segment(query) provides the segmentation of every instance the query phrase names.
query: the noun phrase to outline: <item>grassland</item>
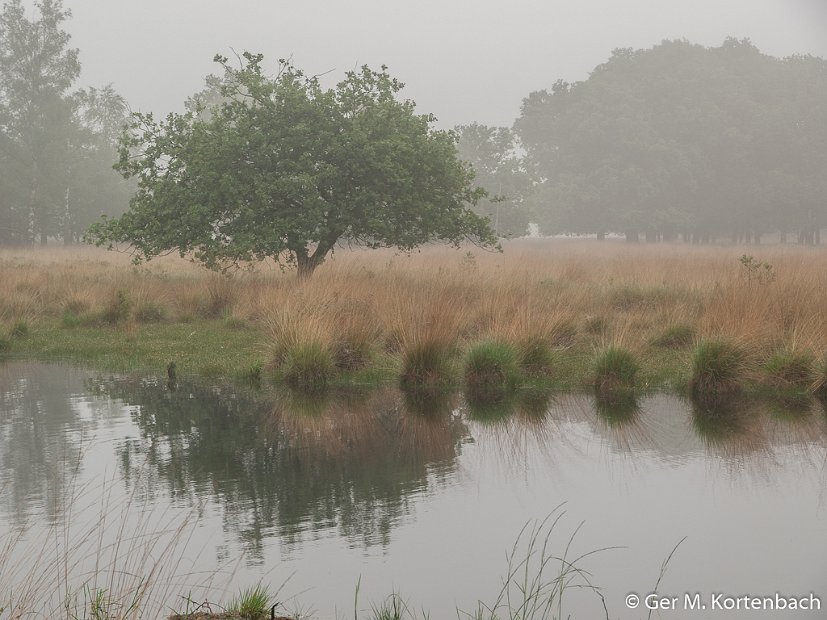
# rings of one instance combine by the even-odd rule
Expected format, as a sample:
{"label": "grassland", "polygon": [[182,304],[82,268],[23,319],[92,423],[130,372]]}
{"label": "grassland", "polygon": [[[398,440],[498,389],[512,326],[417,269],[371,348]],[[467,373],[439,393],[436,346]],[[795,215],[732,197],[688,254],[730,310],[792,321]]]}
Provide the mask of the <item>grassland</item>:
{"label": "grassland", "polygon": [[[637,365],[635,389],[683,388],[691,382],[693,350],[704,340],[725,341],[739,348],[739,370],[747,382],[761,382],[783,358],[813,359],[812,386],[818,386],[817,372],[827,347],[827,253],[823,249],[782,246],[703,247],[682,245],[629,245],[612,241],[525,240],[505,243],[503,253],[430,247],[408,257],[389,251],[339,251],[306,282],[266,262],[228,277],[208,272],[176,256],[157,259],[140,268],[132,266],[127,255],[84,247],[0,251],[0,347],[7,355],[66,360],[105,369],[162,372],[172,360],[181,374],[304,381],[372,383],[402,379],[413,385],[462,385],[468,352],[482,342],[506,343],[526,365],[523,382],[574,389],[595,384],[595,360],[609,347],[629,352]],[[743,255],[753,255],[761,271],[751,271]]]}

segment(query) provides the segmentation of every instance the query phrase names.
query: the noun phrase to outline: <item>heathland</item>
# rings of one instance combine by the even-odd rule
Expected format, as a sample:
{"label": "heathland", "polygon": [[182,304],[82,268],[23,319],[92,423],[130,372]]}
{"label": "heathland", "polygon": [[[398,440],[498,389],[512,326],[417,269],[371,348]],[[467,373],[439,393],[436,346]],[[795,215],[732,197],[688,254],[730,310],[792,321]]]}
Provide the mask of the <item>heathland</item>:
{"label": "heathland", "polygon": [[570,390],[626,382],[638,389],[709,388],[697,367],[709,356],[729,367],[721,371],[749,385],[819,389],[827,340],[827,254],[819,248],[776,245],[752,246],[640,245],[608,240],[537,239],[506,242],[502,253],[469,246],[458,250],[430,246],[410,255],[386,251],[338,251],[307,281],[266,262],[227,276],[213,273],[173,255],[134,266],[126,254],[82,246],[0,250],[0,347],[6,355],[65,360],[105,369],[273,381],[314,388],[329,384],[400,382],[407,386],[544,385]]}

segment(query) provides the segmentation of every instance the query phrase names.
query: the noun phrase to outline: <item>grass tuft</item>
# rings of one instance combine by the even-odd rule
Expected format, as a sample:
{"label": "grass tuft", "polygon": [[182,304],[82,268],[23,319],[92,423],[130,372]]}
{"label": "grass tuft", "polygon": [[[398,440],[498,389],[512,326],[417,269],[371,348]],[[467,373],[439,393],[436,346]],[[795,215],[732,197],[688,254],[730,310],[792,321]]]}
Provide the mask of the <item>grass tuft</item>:
{"label": "grass tuft", "polygon": [[468,353],[464,373],[466,387],[471,391],[503,391],[514,387],[519,378],[519,371],[516,354],[513,347],[507,343],[496,341],[487,341],[475,344]]}
{"label": "grass tuft", "polygon": [[256,585],[242,590],[228,603],[228,611],[239,615],[246,620],[261,620],[265,618],[269,618],[269,612],[274,600],[273,596],[267,587],[260,583]]}
{"label": "grass tuft", "polygon": [[402,368],[400,378],[402,386],[407,389],[425,388],[430,389],[442,387],[449,385],[453,378],[453,370],[451,362],[451,350],[438,341],[427,340],[420,343],[415,343],[404,348],[402,352]]}
{"label": "grass tuft", "polygon": [[157,323],[163,321],[166,316],[166,312],[164,308],[158,304],[150,301],[148,301],[141,304],[137,309],[135,313],[135,319],[142,323]]}
{"label": "grass tuft", "polygon": [[746,370],[745,357],[742,350],[729,342],[722,340],[707,340],[698,344],[693,355],[691,376],[689,386],[692,397],[701,400],[722,398],[740,391]]}
{"label": "grass tuft", "polygon": [[635,380],[639,367],[632,353],[625,349],[617,346],[610,346],[599,352],[594,361],[594,384],[597,395],[602,398],[612,400],[621,392],[632,390],[635,384]]}
{"label": "grass tuft", "polygon": [[307,342],[295,345],[286,352],[281,371],[285,382],[293,388],[310,391],[325,389],[333,377],[335,368],[331,354],[327,349],[317,342]]}
{"label": "grass tuft", "polygon": [[104,309],[100,314],[98,318],[101,323],[109,325],[114,325],[125,322],[128,318],[130,313],[131,305],[126,293],[123,289],[118,289],[108,303]]}
{"label": "grass tuft", "polygon": [[798,352],[788,349],[776,353],[766,363],[764,369],[766,373],[765,380],[770,386],[781,389],[805,389],[812,385],[814,378],[813,366],[814,358],[809,352]]}
{"label": "grass tuft", "polygon": [[10,337],[13,339],[20,339],[24,338],[28,335],[30,330],[29,325],[25,320],[18,320],[12,327],[10,331]]}
{"label": "grass tuft", "polygon": [[525,376],[532,377],[547,377],[551,375],[554,362],[553,354],[549,345],[544,339],[535,337],[524,340],[517,348],[518,365],[520,370]]}
{"label": "grass tuft", "polygon": [[817,363],[815,371],[815,379],[810,389],[819,399],[827,401],[827,356],[825,356]]}
{"label": "grass tuft", "polygon": [[665,330],[652,341],[652,345],[663,348],[680,348],[685,347],[692,343],[695,337],[695,331],[693,327],[683,324],[678,324],[670,327]]}

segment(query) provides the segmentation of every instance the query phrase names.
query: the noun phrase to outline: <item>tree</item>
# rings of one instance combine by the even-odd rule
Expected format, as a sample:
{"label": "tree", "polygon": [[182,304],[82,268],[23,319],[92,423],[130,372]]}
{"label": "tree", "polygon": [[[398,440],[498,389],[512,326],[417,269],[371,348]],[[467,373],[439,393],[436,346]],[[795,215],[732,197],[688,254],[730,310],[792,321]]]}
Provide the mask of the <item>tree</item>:
{"label": "tree", "polygon": [[278,74],[272,78],[262,73],[262,56],[245,53],[243,67],[231,70],[225,58],[215,57],[224,70],[220,102],[207,113],[171,114],[159,123],[149,114],[135,115],[134,136],[124,136],[118,168],[127,177],[136,177],[139,185],[128,212],[119,218],[106,220],[90,228],[90,236],[99,244],[126,243],[133,247],[138,261],[175,250],[213,268],[226,268],[242,262],[270,257],[283,264],[296,264],[300,277],[308,277],[340,241],[368,247],[397,247],[406,251],[436,239],[458,244],[466,238],[487,247],[497,244],[487,220],[468,209],[484,193],[471,187],[471,173],[457,159],[454,133],[432,129],[433,116],[415,114],[415,103],[396,97],[404,85],[389,76],[385,66],[378,73],[366,67],[349,73],[334,89],[323,89],[317,78],[306,76],[289,62],[280,61]]}
{"label": "tree", "polygon": [[474,172],[474,184],[487,192],[489,196],[476,203],[475,212],[491,219],[497,235],[507,237],[525,235],[531,218],[526,199],[532,188],[531,179],[522,167],[515,135],[506,127],[491,127],[473,123],[468,125],[457,127],[459,158],[471,165]]}
{"label": "tree", "polygon": [[119,173],[113,169],[113,162],[117,159],[120,137],[129,120],[128,103],[109,85],[102,88],[89,88],[78,92],[74,97],[75,106],[73,138],[70,142],[69,182],[66,190],[62,229],[63,242],[67,244],[80,239],[87,228],[104,214],[115,215],[124,213],[134,189],[134,183],[126,182]]}
{"label": "tree", "polygon": [[36,20],[27,20],[21,0],[11,0],[4,5],[0,18],[0,129],[11,148],[3,148],[4,154],[12,152],[16,168],[25,167],[26,205],[9,206],[9,220],[15,222],[17,236],[32,242],[37,234],[43,244],[48,236],[59,231],[68,173],[69,149],[72,127],[72,102],[68,92],[80,72],[77,50],[69,47],[70,36],[60,28],[70,14],[59,0],[41,0],[35,4],[39,14]]}
{"label": "tree", "polygon": [[551,90],[532,93],[525,101],[514,129],[526,151],[525,166],[541,181],[534,198],[538,224],[548,232],[598,233],[623,232],[634,242],[643,233],[647,240],[670,239],[680,233],[688,240],[707,243],[722,233],[735,240],[757,241],[763,232],[798,230],[801,242],[817,243],[819,229],[827,223],[827,189],[823,172],[827,166],[827,62],[821,58],[795,57],[781,60],[761,53],[750,41],[729,38],[719,47],[709,48],[683,41],[666,41],[648,50],[618,49],[585,80],[573,84],[557,81]]}

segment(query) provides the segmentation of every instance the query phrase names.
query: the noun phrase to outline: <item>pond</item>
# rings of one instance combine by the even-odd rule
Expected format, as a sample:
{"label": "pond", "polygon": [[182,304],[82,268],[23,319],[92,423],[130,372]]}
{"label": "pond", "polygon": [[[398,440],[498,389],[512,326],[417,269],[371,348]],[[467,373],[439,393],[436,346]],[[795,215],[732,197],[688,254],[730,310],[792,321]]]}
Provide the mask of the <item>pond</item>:
{"label": "pond", "polygon": [[[711,617],[685,608],[685,594],[699,594],[704,605],[742,595],[827,598],[827,417],[823,404],[811,399],[753,403],[722,412],[705,412],[672,395],[654,394],[620,409],[597,407],[590,395],[520,392],[511,400],[484,407],[469,407],[459,394],[415,401],[393,388],[357,390],[311,398],[271,389],[260,390],[183,381],[172,390],[163,379],[87,371],[65,365],[14,361],[0,366],[0,534],[6,542],[16,532],[24,533],[0,555],[0,589],[43,572],[36,564],[64,562],[63,579],[108,571],[99,549],[119,539],[130,571],[147,570],[160,560],[167,608],[184,609],[187,595],[197,602],[262,581],[280,588],[278,601],[322,619],[353,616],[357,583],[360,610],[395,592],[432,618],[457,618],[457,611],[495,603],[508,570],[525,556],[532,528],[539,528],[538,543],[548,534],[547,556],[578,559],[562,601],[563,613],[575,618],[604,618],[603,600],[611,618],[647,618],[645,606],[628,609],[626,595],[653,592],[678,599],[676,611],[653,611],[652,618]],[[786,617],[778,611],[721,611],[727,617]],[[569,566],[553,559],[544,571],[549,581]],[[788,612],[789,617],[825,617],[823,610]],[[158,529],[172,534],[173,543],[146,538]],[[194,583],[213,589],[210,596],[194,589]],[[68,563],[63,547],[79,557]],[[537,575],[536,555],[528,572]]]}

